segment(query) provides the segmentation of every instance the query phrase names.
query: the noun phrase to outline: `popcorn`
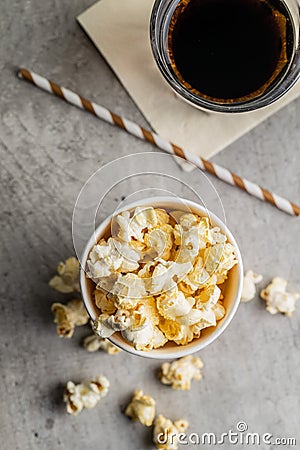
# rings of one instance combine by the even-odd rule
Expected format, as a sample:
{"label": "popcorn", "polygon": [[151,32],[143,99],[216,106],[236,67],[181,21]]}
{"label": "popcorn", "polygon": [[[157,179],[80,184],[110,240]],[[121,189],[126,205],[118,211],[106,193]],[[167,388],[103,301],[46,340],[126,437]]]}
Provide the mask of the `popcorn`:
{"label": "popcorn", "polygon": [[177,321],[168,319],[162,317],[160,318],[159,327],[160,329],[164,334],[167,339],[171,341],[176,339],[180,334],[181,330],[181,326]]}
{"label": "popcorn", "polygon": [[194,295],[196,290],[197,290],[194,286],[190,286],[190,283],[186,283],[187,279],[184,280],[186,281],[182,281],[177,284],[178,289],[182,292],[187,296],[192,296]]}
{"label": "popcorn", "polygon": [[156,211],[155,212],[157,220],[157,226],[160,227],[166,224],[168,224],[170,219],[168,214],[165,210],[158,208],[154,210]]}
{"label": "popcorn", "polygon": [[212,311],[214,312],[216,319],[216,321],[218,321],[222,319],[225,316],[226,312],[224,307],[222,303],[220,301],[212,307]]}
{"label": "popcorn", "polygon": [[146,229],[150,229],[154,227],[158,224],[158,219],[157,215],[155,211],[152,207],[137,207],[134,212],[133,219],[132,217],[132,222],[133,222],[139,226],[142,227],[142,230]]}
{"label": "popcorn", "polygon": [[244,277],[243,286],[241,297],[241,301],[244,302],[248,302],[252,300],[255,297],[256,293],[256,289],[255,285],[261,282],[263,278],[262,275],[257,274],[252,271],[253,270],[248,270],[250,271],[247,271]]}
{"label": "popcorn", "polygon": [[201,244],[200,237],[198,227],[192,227],[188,230],[184,230],[180,225],[175,225],[174,230],[175,240],[175,244],[181,247],[176,257],[176,262],[184,262],[189,261],[194,262],[195,259],[200,249],[200,242]]}
{"label": "popcorn", "polygon": [[118,272],[115,272],[106,277],[101,277],[97,279],[96,284],[96,289],[102,291],[107,292],[105,293],[110,294],[112,290],[114,285],[118,279],[120,275]]}
{"label": "popcorn", "polygon": [[110,315],[105,313],[99,315],[97,319],[93,323],[93,329],[94,333],[103,338],[108,338],[116,331],[122,332],[130,328],[131,331],[139,331],[144,328],[148,325],[148,319],[145,313],[146,309],[142,306],[138,306],[135,310],[131,311],[124,309],[118,309],[114,315]]}
{"label": "popcorn", "polygon": [[88,270],[87,275],[97,283],[97,280],[109,276],[116,271],[123,272],[130,272],[138,269],[139,265],[138,263],[140,256],[138,252],[128,246],[127,243],[123,243],[114,238],[110,237],[107,242],[103,241],[95,245],[89,255],[89,258],[87,262]]}
{"label": "popcorn", "polygon": [[178,321],[174,320],[164,319],[162,318],[159,324],[159,327],[162,331],[167,339],[173,341],[179,345],[185,345],[193,340],[194,334],[192,328],[188,326],[180,324]]}
{"label": "popcorn", "polygon": [[200,336],[200,332],[205,328],[213,326],[216,326],[217,322],[216,315],[213,308],[209,310],[202,309],[204,310],[199,310],[200,314],[201,312],[201,317],[198,323],[197,323],[192,326],[192,330],[194,334],[198,337]]}
{"label": "popcorn", "polygon": [[221,284],[226,280],[228,271],[234,266],[237,262],[234,251],[234,247],[229,243],[222,244],[218,243],[206,249],[204,253],[204,260],[205,262],[204,267],[210,276],[212,275],[216,275],[216,284]]}
{"label": "popcorn", "polygon": [[156,448],[162,450],[178,450],[179,435],[187,430],[189,423],[185,420],[181,419],[173,422],[169,419],[160,414],[156,418],[154,424],[153,436],[153,440],[156,445]]}
{"label": "popcorn", "polygon": [[156,403],[154,399],[148,395],[145,395],[142,390],[135,390],[133,397],[131,401],[128,405],[124,413],[134,421],[138,421],[142,424],[146,426],[151,426],[154,420],[155,414],[155,405]]}
{"label": "popcorn", "polygon": [[183,316],[187,314],[191,311],[193,305],[194,305],[195,301],[192,297],[186,298],[183,293],[179,291],[176,286],[176,288],[162,295],[157,298],[157,307],[160,314],[164,317],[168,319],[175,319],[179,316]]}
{"label": "popcorn", "polygon": [[209,274],[208,273],[204,268],[204,266],[202,256],[198,256],[194,264],[193,269],[193,270],[184,277],[183,282],[184,283],[186,287],[185,289],[192,293],[204,286],[209,278]]}
{"label": "popcorn", "polygon": [[151,342],[153,338],[154,328],[150,320],[146,318],[145,321],[144,326],[139,329],[134,329],[128,328],[122,331],[122,335],[128,342],[132,343],[136,350],[142,350],[151,349]]}
{"label": "popcorn", "polygon": [[111,355],[119,353],[122,350],[116,346],[107,339],[105,338],[101,338],[95,335],[91,335],[86,337],[85,336],[83,344],[85,349],[89,352],[95,352],[100,349]]}
{"label": "popcorn", "polygon": [[133,238],[138,239],[142,239],[142,234],[139,234],[139,230],[134,230],[130,225],[130,212],[128,211],[124,211],[115,217],[116,223],[118,224],[119,228],[117,235],[120,239],[126,242],[130,242]]}
{"label": "popcorn", "polygon": [[212,285],[207,287],[207,288],[203,290],[195,297],[196,301],[196,306],[199,310],[203,308],[207,310],[213,307],[218,301],[220,297],[221,293],[221,292],[220,288],[216,285]]}
{"label": "popcorn", "polygon": [[175,239],[175,243],[180,246],[180,248],[176,261],[184,261],[189,260],[193,262],[201,249],[205,249],[209,241],[208,230],[209,232],[209,222],[208,218],[203,218],[197,217],[192,214],[183,214],[179,220],[179,224],[175,225],[174,230]]}
{"label": "popcorn", "polygon": [[55,276],[50,280],[49,285],[54,289],[62,293],[80,292],[79,281],[79,261],[74,257],[70,257],[64,262],[60,262],[57,268],[58,275]]}
{"label": "popcorn", "polygon": [[[151,305],[146,303],[145,305],[141,305],[133,311],[132,320],[135,320],[135,322],[131,324],[131,326],[121,331],[122,336],[129,342],[133,344],[136,350],[150,350],[153,348],[157,348],[165,344],[167,340],[161,330],[154,324],[158,323],[158,318],[152,321],[151,319],[153,312]],[[151,313],[148,315],[149,311]]]}
{"label": "popcorn", "polygon": [[100,399],[107,395],[110,383],[106,377],[100,375],[91,380],[85,380],[81,383],[76,385],[72,381],[68,381],[64,395],[64,400],[66,403],[66,408],[68,413],[75,416],[81,412],[83,408],[90,409],[96,406]]}
{"label": "popcorn", "polygon": [[157,325],[159,324],[160,316],[157,306],[156,299],[153,297],[148,297],[145,299],[143,299],[143,308],[145,312],[145,316],[148,317],[151,321],[153,325]]}
{"label": "popcorn", "polygon": [[167,260],[170,258],[171,251],[173,246],[173,229],[170,225],[166,224],[158,228],[153,229],[146,233],[144,241],[147,246],[154,254],[154,256]]}
{"label": "popcorn", "polygon": [[[135,306],[139,300],[146,296],[146,293],[144,281],[138,275],[131,273],[129,273],[123,276],[120,275],[111,290],[111,293],[118,297],[120,305],[122,302],[126,303],[126,298],[129,303],[128,308]],[[117,306],[120,307],[119,304]]]}
{"label": "popcorn", "polygon": [[71,338],[74,332],[75,326],[79,326],[84,325],[88,323],[89,317],[82,301],[78,299],[69,301],[66,305],[59,303],[52,303],[51,309],[55,316],[54,323],[58,324],[57,325],[57,333],[60,337]]}
{"label": "popcorn", "polygon": [[137,207],[134,212],[131,219],[129,211],[125,211],[116,216],[116,221],[119,227],[118,237],[125,242],[129,242],[134,239],[142,242],[144,234],[144,230],[149,230],[155,227],[158,222],[158,218],[156,213],[154,209],[150,207],[146,208]]}
{"label": "popcorn", "polygon": [[129,311],[120,309],[114,315],[110,315],[106,313],[100,314],[97,319],[93,323],[93,330],[95,334],[103,338],[107,338],[111,336],[115,331],[122,331],[126,329],[131,325],[132,319]]}
{"label": "popcorn", "polygon": [[93,294],[96,306],[100,309],[102,313],[105,313],[112,314],[116,311],[116,307],[113,300],[113,296],[102,291],[103,290],[96,289]]}
{"label": "popcorn", "polygon": [[[203,320],[203,317],[207,317],[205,312],[195,308],[192,308],[188,314],[177,317],[176,319],[180,324],[188,326],[192,326],[199,323],[199,322]],[[215,320],[214,322],[214,326],[216,324]]]}
{"label": "popcorn", "polygon": [[[95,283],[94,300],[101,313],[93,324],[94,333],[101,339],[109,338],[116,332],[120,332],[123,338],[138,350],[145,351],[161,347],[169,341],[173,341],[178,345],[184,345],[199,337],[204,328],[216,326],[226,313],[222,300],[220,285],[225,282],[229,271],[237,262],[233,247],[218,227],[211,227],[209,218],[181,211],[169,212],[149,207],[138,207],[133,212],[125,211],[115,217],[111,227],[113,236],[96,244],[90,252],[87,263],[89,276]],[[97,341],[92,341],[91,346],[98,346]]]}
{"label": "popcorn", "polygon": [[219,227],[215,227],[213,228],[208,230],[208,238],[211,244],[214,244],[212,245],[219,243],[224,244],[226,241],[226,236],[221,232]]}
{"label": "popcorn", "polygon": [[129,342],[133,344],[135,349],[139,351],[142,350],[146,351],[161,347],[168,341],[164,334],[157,326],[153,326],[150,321],[147,321],[145,327],[140,330],[133,331],[128,329],[122,332],[122,336]]}
{"label": "popcorn", "polygon": [[192,380],[200,380],[202,377],[201,369],[203,368],[203,363],[200,358],[191,356],[189,355],[172,362],[172,363],[167,362],[162,364],[161,369],[159,376],[162,383],[167,385],[171,385],[173,389],[186,390],[190,389]]}
{"label": "popcorn", "polygon": [[284,278],[276,277],[272,281],[266,288],[262,290],[260,294],[261,298],[265,300],[267,305],[266,310],[271,314],[283,313],[290,317],[295,310],[295,304],[296,300],[300,297],[299,293],[293,292],[292,293],[286,292],[287,282]]}
{"label": "popcorn", "polygon": [[154,326],[153,335],[150,345],[151,345],[150,349],[151,348],[155,349],[164,346],[168,341],[168,340],[164,334],[160,329],[158,326]]}
{"label": "popcorn", "polygon": [[182,214],[179,219],[179,224],[181,225],[182,229],[186,231],[190,229],[192,226],[196,226],[198,224],[199,218],[199,217],[191,213],[184,213],[186,214]]}
{"label": "popcorn", "polygon": [[179,281],[184,278],[187,273],[193,268],[192,264],[188,261],[184,263],[180,263],[171,261],[167,261],[159,260],[152,273],[152,283],[147,285],[149,290],[153,294],[158,294],[176,288]]}

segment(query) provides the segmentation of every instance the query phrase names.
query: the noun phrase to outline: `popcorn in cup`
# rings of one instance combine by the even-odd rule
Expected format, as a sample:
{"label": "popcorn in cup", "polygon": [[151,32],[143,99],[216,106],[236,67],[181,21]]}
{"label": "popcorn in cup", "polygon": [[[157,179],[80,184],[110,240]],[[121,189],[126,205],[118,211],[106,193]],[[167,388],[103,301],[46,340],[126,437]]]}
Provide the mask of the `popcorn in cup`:
{"label": "popcorn in cup", "polygon": [[226,226],[220,219],[200,205],[189,200],[166,197],[145,199],[128,205],[124,209],[110,216],[99,225],[85,247],[81,260],[80,283],[84,303],[93,323],[94,333],[103,338],[107,338],[115,345],[131,353],[149,358],[165,359],[182,357],[200,350],[215,340],[228,326],[234,315],[240,302],[243,280],[243,265],[239,249],[234,238]]}

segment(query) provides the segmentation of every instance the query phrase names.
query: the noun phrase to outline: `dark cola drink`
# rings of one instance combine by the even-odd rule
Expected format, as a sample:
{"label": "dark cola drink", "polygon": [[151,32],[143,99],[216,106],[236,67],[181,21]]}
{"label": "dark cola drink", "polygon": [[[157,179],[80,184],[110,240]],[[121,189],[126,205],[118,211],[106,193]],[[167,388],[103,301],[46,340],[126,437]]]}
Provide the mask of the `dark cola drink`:
{"label": "dark cola drink", "polygon": [[211,101],[233,103],[252,99],[262,94],[268,89],[284,74],[287,69],[293,53],[293,27],[290,14],[284,3],[278,0],[182,0],[177,6],[172,16],[168,33],[168,50],[171,62],[171,66],[176,76],[185,87],[196,94]]}

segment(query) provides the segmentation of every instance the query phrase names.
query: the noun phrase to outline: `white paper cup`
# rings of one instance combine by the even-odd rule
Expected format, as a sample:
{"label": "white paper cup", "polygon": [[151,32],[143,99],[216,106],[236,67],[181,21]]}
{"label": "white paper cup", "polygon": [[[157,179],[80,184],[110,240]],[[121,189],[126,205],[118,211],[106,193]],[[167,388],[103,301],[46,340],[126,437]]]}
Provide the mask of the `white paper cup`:
{"label": "white paper cup", "polygon": [[[198,351],[210,344],[222,334],[231,321],[238,307],[241,295],[243,280],[243,265],[241,255],[237,244],[233,236],[224,223],[215,215],[196,203],[189,200],[167,197],[145,199],[128,205],[123,210],[131,210],[137,206],[141,206],[159,208],[164,208],[170,210],[177,210],[189,208],[190,211],[201,216],[209,216],[211,222],[213,226],[218,226],[227,237],[229,242],[234,246],[236,256],[238,263],[229,271],[228,278],[225,283],[224,297],[223,302],[226,312],[224,318],[217,322],[217,326],[207,328],[201,331],[200,337],[185,345],[178,345],[174,342],[169,341],[167,344],[160,348],[147,351],[139,351],[134,348],[132,344],[125,340],[120,333],[114,333],[109,339],[113,344],[130,353],[152,359],[173,359],[185,356]],[[85,269],[89,253],[92,248],[101,238],[106,233],[113,216],[110,216],[100,224],[88,242],[83,252],[81,260],[80,277],[80,283],[83,300],[86,308],[92,320],[96,319],[100,312],[95,304],[92,296],[95,286],[92,280],[86,277]]]}

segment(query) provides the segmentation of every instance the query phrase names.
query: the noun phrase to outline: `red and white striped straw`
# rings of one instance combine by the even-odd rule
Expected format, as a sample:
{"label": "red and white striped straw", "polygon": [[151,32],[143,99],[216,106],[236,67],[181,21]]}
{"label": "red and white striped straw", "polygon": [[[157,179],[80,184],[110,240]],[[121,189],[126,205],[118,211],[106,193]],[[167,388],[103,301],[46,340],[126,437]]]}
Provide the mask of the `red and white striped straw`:
{"label": "red and white striped straw", "polygon": [[101,106],[82,97],[76,93],[66,88],[62,87],[39,75],[26,69],[22,68],[18,72],[19,77],[28,81],[40,88],[59,97],[69,103],[79,108],[87,111],[91,113],[95,116],[111,124],[119,127],[131,134],[143,140],[150,142],[158,148],[170,154],[178,156],[190,162],[202,170],[210,173],[219,179],[231,185],[236,186],[251,195],[259,199],[269,203],[281,210],[291,215],[300,216],[300,207],[288,200],[277,195],[246,179],[239,176],[225,168],[195,155],[172,143],[166,140],[157,134],[144,128],[133,122],[116,114]]}

